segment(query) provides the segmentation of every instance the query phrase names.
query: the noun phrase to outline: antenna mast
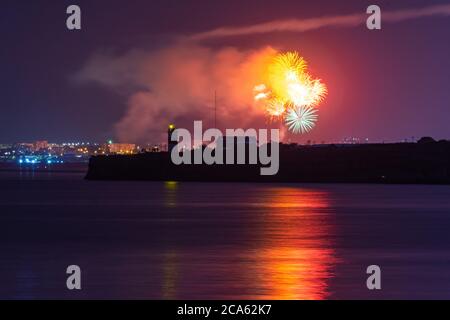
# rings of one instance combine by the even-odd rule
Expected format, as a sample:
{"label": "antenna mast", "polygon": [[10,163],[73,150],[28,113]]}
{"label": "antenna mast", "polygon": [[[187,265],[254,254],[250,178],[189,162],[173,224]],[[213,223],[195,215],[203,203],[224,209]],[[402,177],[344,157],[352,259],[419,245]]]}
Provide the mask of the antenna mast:
{"label": "antenna mast", "polygon": [[217,93],[215,89],[214,94],[214,128],[217,129]]}

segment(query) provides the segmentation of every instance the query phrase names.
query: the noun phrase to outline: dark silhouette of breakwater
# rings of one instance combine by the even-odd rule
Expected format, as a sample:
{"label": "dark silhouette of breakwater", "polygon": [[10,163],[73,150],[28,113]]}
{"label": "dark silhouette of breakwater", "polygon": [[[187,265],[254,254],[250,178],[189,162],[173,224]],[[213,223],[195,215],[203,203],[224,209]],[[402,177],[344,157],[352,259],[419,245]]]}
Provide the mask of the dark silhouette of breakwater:
{"label": "dark silhouette of breakwater", "polygon": [[90,159],[89,168],[86,178],[92,180],[138,180],[183,181],[206,181],[253,182],[271,182],[376,183],[450,184],[450,142],[445,140],[437,142],[429,138],[423,138],[417,143],[373,144],[345,145],[328,145],[302,146],[294,144],[280,144],[280,162],[278,174],[271,176],[260,176],[260,164],[256,165],[244,164],[236,165],[174,165],[171,161],[169,153],[144,153],[133,155],[121,155],[95,156]]}

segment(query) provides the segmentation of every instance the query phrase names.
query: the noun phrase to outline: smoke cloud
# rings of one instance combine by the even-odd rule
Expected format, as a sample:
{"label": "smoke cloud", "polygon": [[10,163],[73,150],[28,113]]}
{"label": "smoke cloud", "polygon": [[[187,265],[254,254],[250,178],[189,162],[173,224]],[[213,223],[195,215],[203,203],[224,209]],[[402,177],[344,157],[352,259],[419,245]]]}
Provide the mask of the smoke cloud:
{"label": "smoke cloud", "polygon": [[264,124],[264,112],[254,105],[253,88],[262,77],[261,72],[277,52],[269,47],[253,51],[241,51],[235,48],[226,48],[215,50],[199,46],[186,44],[178,44],[155,52],[133,51],[121,56],[106,54],[98,54],[92,57],[77,75],[77,80],[82,82],[91,81],[122,92],[129,94],[128,107],[124,116],[116,125],[117,137],[122,141],[154,141],[162,138],[169,122],[191,129],[194,120],[203,120],[205,126],[214,127],[214,93],[217,92],[218,127],[223,130],[230,124],[234,125],[230,128],[246,127]]}
{"label": "smoke cloud", "polygon": [[[224,27],[192,35],[190,39],[196,41],[229,36],[240,36],[261,34],[275,32],[295,32],[299,33],[327,27],[353,27],[364,24],[369,15],[363,14],[355,14],[336,16],[329,16],[306,19],[301,19],[280,20],[240,27]],[[436,5],[415,9],[406,9],[386,12],[382,11],[382,23],[389,22],[397,22],[424,17],[435,16],[450,16],[450,5]]]}

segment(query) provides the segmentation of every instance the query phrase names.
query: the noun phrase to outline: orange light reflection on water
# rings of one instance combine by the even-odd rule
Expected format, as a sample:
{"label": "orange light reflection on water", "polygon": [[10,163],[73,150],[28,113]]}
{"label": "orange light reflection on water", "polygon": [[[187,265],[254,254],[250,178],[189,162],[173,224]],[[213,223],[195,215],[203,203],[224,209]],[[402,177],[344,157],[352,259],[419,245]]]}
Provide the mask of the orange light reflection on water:
{"label": "orange light reflection on water", "polygon": [[250,299],[325,299],[330,294],[328,290],[328,282],[333,276],[333,271],[336,260],[331,241],[333,231],[329,220],[328,203],[328,196],[326,192],[306,190],[293,188],[273,188],[266,193],[262,205],[266,210],[260,230],[260,242],[258,247],[255,251],[253,259],[256,263],[248,269],[249,275],[256,275],[257,281],[253,282],[256,287],[255,294],[248,297]]}
{"label": "orange light reflection on water", "polygon": [[[334,247],[335,227],[330,193],[319,188],[279,187],[275,186],[259,185],[249,188],[244,187],[238,192],[230,185],[215,187],[224,190],[212,201],[207,197],[198,207],[198,202],[186,197],[180,203],[176,200],[180,191],[177,183],[165,183],[166,194],[164,201],[166,207],[175,208],[181,205],[180,212],[198,216],[203,215],[210,225],[216,228],[223,238],[217,236],[209,230],[198,231],[204,242],[211,242],[211,245],[182,246],[185,242],[181,236],[179,242],[175,241],[169,252],[165,252],[163,262],[162,297],[171,299],[175,298],[230,299],[268,300],[325,299],[331,295],[329,287],[337,261]],[[171,223],[169,229],[176,238],[180,230],[191,239],[197,239],[188,231],[176,227],[180,225]],[[202,227],[204,220],[191,220],[189,227],[196,228],[198,223]],[[222,223],[228,223],[227,228],[218,227]],[[200,211],[186,211],[194,209]]]}

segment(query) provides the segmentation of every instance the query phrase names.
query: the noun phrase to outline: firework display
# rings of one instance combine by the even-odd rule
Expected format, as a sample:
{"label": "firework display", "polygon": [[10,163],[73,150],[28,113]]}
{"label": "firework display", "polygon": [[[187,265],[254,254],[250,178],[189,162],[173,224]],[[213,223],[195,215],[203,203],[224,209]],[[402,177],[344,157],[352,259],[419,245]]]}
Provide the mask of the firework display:
{"label": "firework display", "polygon": [[307,61],[296,52],[279,53],[267,68],[267,76],[264,83],[254,87],[254,94],[255,101],[262,104],[270,119],[283,119],[288,129],[294,133],[305,133],[309,131],[314,127],[318,117],[317,110],[318,105],[322,102],[327,94],[327,89],[320,79],[314,79],[307,71]]}
{"label": "firework display", "polygon": [[317,109],[313,108],[314,107],[300,105],[294,108],[289,109],[286,116],[285,121],[286,124],[291,131],[295,133],[305,133],[311,130],[314,126],[317,119]]}

